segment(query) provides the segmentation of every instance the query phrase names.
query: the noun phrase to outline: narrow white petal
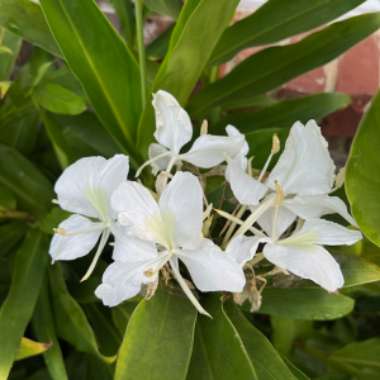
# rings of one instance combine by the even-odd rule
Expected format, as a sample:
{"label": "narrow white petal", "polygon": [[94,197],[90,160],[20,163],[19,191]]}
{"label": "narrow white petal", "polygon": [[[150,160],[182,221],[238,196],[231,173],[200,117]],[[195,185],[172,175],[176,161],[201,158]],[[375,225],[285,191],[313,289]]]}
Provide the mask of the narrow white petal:
{"label": "narrow white petal", "polygon": [[312,219],[331,214],[338,214],[342,217],[349,223],[352,225],[356,225],[355,221],[349,213],[346,204],[338,197],[324,194],[322,195],[297,196],[293,198],[285,200],[284,206],[303,219]]}
{"label": "narrow white petal", "polygon": [[93,249],[99,238],[102,232],[103,228],[99,223],[95,223],[88,219],[79,215],[73,215],[59,224],[58,231],[61,230],[61,234],[56,233],[53,237],[50,244],[49,253],[53,260],[53,261],[62,260],[73,260],[86,255]]}
{"label": "narrow white petal", "polygon": [[177,172],[170,183],[166,187],[162,194],[159,202],[161,211],[162,218],[167,227],[173,223],[173,238],[177,246],[187,247],[191,248],[196,246],[200,243],[201,236],[203,212],[203,191],[197,177],[190,173],[186,172]]}
{"label": "narrow white petal", "polygon": [[234,127],[230,126],[230,135],[226,136],[206,135],[202,135],[195,140],[190,150],[186,153],[181,155],[181,158],[185,161],[189,162],[195,166],[202,168],[210,168],[218,165],[229,158],[233,158],[237,155],[242,155],[246,154],[246,142],[244,137],[241,133],[236,134]]}
{"label": "narrow white petal", "polygon": [[250,237],[240,235],[232,239],[229,243],[226,248],[226,255],[236,261],[239,265],[244,266],[245,263],[249,261],[255,256],[258,246],[263,238],[250,236]]}
{"label": "narrow white petal", "polygon": [[156,130],[154,134],[155,137],[158,142],[166,147],[173,152],[178,153],[182,147],[184,145],[192,139],[192,125],[190,117],[173,96],[166,91],[160,90],[153,96],[153,106],[155,111],[156,123]]}
{"label": "narrow white petal", "polygon": [[315,236],[315,244],[336,246],[343,245],[351,245],[357,242],[362,239],[362,233],[356,230],[349,229],[336,223],[330,221],[319,219],[313,219],[311,220],[307,220],[301,230],[294,236],[286,240],[289,240],[293,238],[298,236],[302,236],[303,234]]}
{"label": "narrow white petal", "polygon": [[216,245],[210,240],[204,239],[202,243],[197,249],[191,250],[185,250],[181,251],[179,258],[183,261],[187,268],[196,287],[203,292],[218,291],[241,292],[245,284],[245,277],[241,265],[227,255]]}
{"label": "narrow white petal", "polygon": [[113,208],[119,215],[119,221],[121,224],[130,226],[133,230],[140,238],[149,240],[154,239],[154,234],[151,230],[151,221],[155,218],[159,217],[160,211],[157,203],[148,189],[137,182],[127,181],[123,183],[116,189],[111,198],[111,203]]}
{"label": "narrow white petal", "polygon": [[230,160],[227,166],[225,176],[230,185],[232,191],[237,200],[243,205],[255,206],[259,203],[260,199],[264,196],[267,191],[267,187],[263,184],[257,180],[246,173],[246,159],[242,157],[238,156],[231,160]]}
{"label": "narrow white petal", "polygon": [[280,184],[286,194],[312,195],[329,193],[333,185],[335,169],[335,166],[329,154],[327,143],[315,121],[309,121],[304,127],[299,121],[293,125],[286,143],[285,148],[278,161],[267,180],[268,186],[274,189],[276,180]]}
{"label": "narrow white petal", "polygon": [[264,248],[263,252],[265,257],[271,262],[277,266],[304,279],[308,279],[316,283],[329,292],[333,292],[342,287],[344,283],[344,279],[339,265],[330,253],[322,247],[317,245],[311,246],[299,246],[275,244],[268,243]]}

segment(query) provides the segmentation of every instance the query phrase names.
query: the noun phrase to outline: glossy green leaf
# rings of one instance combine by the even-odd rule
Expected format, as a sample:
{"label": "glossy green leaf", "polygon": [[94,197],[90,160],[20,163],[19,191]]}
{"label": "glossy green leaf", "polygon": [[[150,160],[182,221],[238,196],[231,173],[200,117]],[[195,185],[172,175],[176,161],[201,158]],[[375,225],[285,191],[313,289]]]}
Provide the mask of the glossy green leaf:
{"label": "glossy green leaf", "polygon": [[237,330],[223,311],[220,299],[216,296],[211,296],[202,304],[212,316],[212,319],[206,317],[200,316],[197,326],[194,350],[187,380],[226,380],[235,379],[254,380],[258,379],[255,368],[253,364],[241,337]]}
{"label": "glossy green leaf", "polygon": [[278,352],[274,348],[268,339],[252,324],[247,320],[237,306],[231,302],[224,305],[225,314],[230,320],[241,338],[252,361],[255,367],[257,375],[259,380],[275,379],[282,380],[294,380],[296,379],[286,365]]}
{"label": "glossy green leaf", "polygon": [[[217,42],[220,36],[231,20],[238,2],[237,0],[221,0],[217,1],[211,0],[190,0],[185,3],[175,27],[172,33],[168,52],[153,83],[153,91],[163,89],[169,92],[175,96],[182,105],[186,103],[210,57],[211,53]],[[144,113],[139,128],[139,145],[145,150],[152,140],[154,127],[152,106],[149,104]]]}
{"label": "glossy green leaf", "polygon": [[68,291],[61,267],[56,264],[51,268],[49,275],[49,281],[52,293],[53,307],[56,327],[58,336],[72,344],[78,351],[94,354],[106,362],[112,362],[112,358],[106,357],[100,353],[97,341],[93,330],[87,319],[86,315],[80,306]]}
{"label": "glossy green leaf", "polygon": [[50,342],[50,347],[48,351],[44,353],[44,360],[48,369],[51,380],[68,380],[63,357],[59,342],[56,333],[54,322],[49,294],[48,281],[44,281],[43,285],[32,321],[33,330],[37,338],[43,341]]}
{"label": "glossy green leaf", "polygon": [[48,261],[47,248],[47,239],[43,234],[37,231],[31,231],[24,240],[23,244],[16,255],[12,277],[12,283],[7,297],[0,309],[0,380],[6,380],[7,379],[13,363],[16,358],[21,339],[30,320],[38,297]]}
{"label": "glossy green leaf", "polygon": [[365,374],[369,377],[370,375],[378,377],[380,365],[379,361],[380,353],[380,338],[374,338],[359,342],[354,342],[333,353],[329,358],[329,360],[332,364],[337,365],[349,373],[356,376],[357,379],[362,379],[361,375]]}
{"label": "glossy green leaf", "polygon": [[144,5],[150,10],[159,14],[169,16],[175,19],[178,15],[180,11],[181,7],[181,1],[179,0],[144,0]]}
{"label": "glossy green leaf", "polygon": [[147,379],[152,380],[170,379],[185,380],[190,360],[193,345],[195,324],[197,315],[195,308],[182,293],[176,294],[160,289],[150,301],[141,301],[132,314],[120,349],[116,365],[115,380]]}
{"label": "glossy green leaf", "polygon": [[380,173],[378,169],[380,164],[379,150],[380,144],[380,92],[373,100],[370,108],[365,115],[353,142],[347,166],[346,179],[346,190],[348,198],[350,202],[353,214],[363,233],[376,245],[380,246],[380,204],[379,200],[380,186]]}
{"label": "glossy green leaf", "polygon": [[288,359],[285,356],[284,359],[285,363],[286,363],[296,379],[299,380],[310,380],[310,378],[305,374]]}
{"label": "glossy green leaf", "polygon": [[329,293],[322,289],[318,288],[266,288],[263,293],[263,302],[259,312],[266,314],[285,317],[291,319],[316,320],[331,320],[343,317],[351,312],[354,306],[354,300],[341,294],[335,294]]}
{"label": "glossy green leaf", "polygon": [[104,126],[115,139],[115,141],[128,149],[130,154],[136,158],[135,147],[133,141],[141,111],[140,81],[138,67],[132,54],[93,0],[83,0],[79,2],[75,0],[42,0],[41,4],[50,28],[58,43],[69,66],[81,83],[88,97]]}
{"label": "glossy green leaf", "polygon": [[380,13],[372,13],[351,18],[331,25],[322,30],[307,37],[297,43],[286,46],[271,47],[261,51],[245,60],[224,78],[207,86],[192,99],[190,110],[197,115],[204,114],[206,110],[213,106],[222,105],[224,101],[238,97],[252,96],[261,94],[274,89],[295,77],[324,64],[335,58],[367,36],[377,30],[380,26]]}
{"label": "glossy green leaf", "polygon": [[342,269],[345,281],[344,287],[351,287],[375,282],[380,281],[380,266],[362,257],[347,253],[348,254],[343,253],[339,254],[333,254],[338,261]]}
{"label": "glossy green leaf", "polygon": [[276,128],[291,127],[295,121],[300,121],[304,123],[311,119],[320,120],[324,117],[340,109],[347,107],[351,101],[350,97],[344,94],[336,93],[323,93],[319,94],[289,100],[284,100],[257,111],[240,112],[233,112],[229,114],[216,126],[215,130],[220,131],[224,129],[227,124],[232,124],[238,128],[241,132],[246,133],[266,128]]}
{"label": "glossy green leaf", "polygon": [[135,30],[135,26],[134,13],[133,4],[131,1],[119,0],[111,0],[119,19],[121,32],[130,47],[133,46],[134,40]]}
{"label": "glossy green leaf", "polygon": [[40,172],[35,166],[14,149],[0,145],[0,185],[4,186],[14,194],[18,201],[19,208],[30,212],[37,217],[42,215],[47,212],[51,205],[51,201],[53,197],[52,185]]}
{"label": "glossy green leaf", "polygon": [[133,302],[124,302],[124,303],[115,307],[111,309],[113,323],[116,327],[121,335],[124,335],[127,325],[129,321],[136,306],[137,305]]}
{"label": "glossy green leaf", "polygon": [[55,42],[51,34],[41,11],[40,5],[36,2],[32,0],[0,0],[0,24],[6,28],[19,35],[29,42],[46,50],[55,55],[59,55],[59,51]]}
{"label": "glossy green leaf", "polygon": [[35,90],[34,94],[34,98],[37,103],[42,107],[48,111],[59,114],[74,115],[80,114],[86,110],[86,104],[83,98],[66,88],[57,84],[53,83],[46,83]]}
{"label": "glossy green leaf", "polygon": [[45,343],[37,342],[25,337],[24,336],[21,340],[20,346],[17,352],[16,359],[16,360],[20,360],[32,357],[38,355],[39,355],[47,351],[50,347],[50,343]]}
{"label": "glossy green leaf", "polygon": [[0,28],[0,37],[1,45],[6,47],[11,50],[11,55],[7,57],[3,55],[0,60],[0,80],[3,81],[8,80],[13,70],[13,67],[19,53],[21,46],[22,39],[17,35],[3,28]]}
{"label": "glossy green leaf", "polygon": [[269,0],[261,7],[251,15],[236,23],[226,30],[222,36],[211,58],[211,62],[218,62],[225,61],[241,50],[248,47],[273,43],[317,27],[332,20],[364,2],[366,0],[294,0],[285,3],[283,0]]}

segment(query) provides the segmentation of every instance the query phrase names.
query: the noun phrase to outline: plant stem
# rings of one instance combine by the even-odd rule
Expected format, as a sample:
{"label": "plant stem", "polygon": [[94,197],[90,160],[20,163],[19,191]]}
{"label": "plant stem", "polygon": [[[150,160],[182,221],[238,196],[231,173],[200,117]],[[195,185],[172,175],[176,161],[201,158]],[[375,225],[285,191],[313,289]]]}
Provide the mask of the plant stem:
{"label": "plant stem", "polygon": [[142,105],[144,109],[146,105],[146,60],[145,56],[144,33],[143,8],[144,0],[136,0],[135,3],[136,34],[138,51],[141,88],[141,93]]}

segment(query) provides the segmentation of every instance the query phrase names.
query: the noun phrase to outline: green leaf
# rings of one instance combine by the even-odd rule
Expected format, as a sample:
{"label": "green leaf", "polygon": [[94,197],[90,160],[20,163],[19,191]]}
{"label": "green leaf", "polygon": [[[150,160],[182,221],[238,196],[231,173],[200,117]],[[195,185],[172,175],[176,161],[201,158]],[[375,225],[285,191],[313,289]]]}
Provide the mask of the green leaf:
{"label": "green leaf", "polygon": [[28,323],[31,318],[38,297],[48,261],[47,248],[47,239],[43,234],[37,231],[31,231],[24,240],[23,244],[16,254],[11,286],[7,297],[0,309],[0,380],[6,380],[7,379],[13,363],[16,358],[20,342]]}
{"label": "green leaf", "polygon": [[[11,50],[11,56],[5,57],[7,56],[2,56],[0,62],[0,80],[5,81],[9,79],[12,72],[13,71],[13,67],[19,53],[21,47],[22,39],[17,35],[7,30],[0,28],[0,33],[1,37],[0,38],[1,44]],[[1,21],[1,14],[0,19]]]}
{"label": "green leaf", "polygon": [[120,23],[120,27],[122,35],[124,36],[129,46],[132,47],[134,42],[135,28],[134,12],[133,5],[132,1],[118,0],[111,0],[119,19]]}
{"label": "green leaf", "polygon": [[4,210],[16,209],[17,204],[17,200],[9,189],[2,187],[0,187],[0,213]]}
{"label": "green leaf", "polygon": [[380,191],[380,174],[378,169],[380,164],[380,158],[378,153],[380,145],[380,91],[372,101],[372,105],[363,118],[358,131],[353,142],[347,166],[346,177],[346,192],[351,205],[353,214],[363,233],[375,244],[380,246],[380,203],[378,199]]}
{"label": "green leaf", "polygon": [[104,356],[100,353],[94,332],[91,327],[84,312],[76,301],[68,291],[62,271],[61,267],[56,264],[51,269],[49,273],[49,280],[52,293],[54,316],[58,335],[63,339],[70,343],[79,351],[94,354],[106,362],[112,362],[113,358]]}
{"label": "green leaf", "polygon": [[157,60],[162,59],[165,55],[168,49],[172,31],[174,26],[170,26],[147,46],[146,49],[146,54],[149,59],[153,60]]}
{"label": "green leaf", "polygon": [[335,294],[329,293],[322,289],[316,288],[266,288],[263,292],[263,303],[258,313],[262,313],[277,316],[285,316],[290,319],[315,320],[331,320],[343,317],[351,312],[354,306],[354,300],[341,294]]}
{"label": "green leaf", "polygon": [[212,56],[211,61],[216,62],[226,61],[239,51],[248,47],[273,43],[312,29],[317,27],[332,20],[364,2],[366,0],[294,0],[285,3],[283,0],[270,0],[251,15],[236,23],[226,30],[222,36]]}
{"label": "green leaf", "polygon": [[0,145],[0,184],[12,192],[17,198],[20,209],[28,211],[37,217],[41,216],[49,210],[53,196],[52,186],[48,180],[41,174],[37,168],[19,153],[12,148]]}
{"label": "green leaf", "polygon": [[40,5],[34,1],[30,0],[0,0],[0,25],[19,35],[29,42],[46,50],[55,55],[59,55],[59,51],[55,42],[51,34],[41,11]]}
{"label": "green leaf", "polygon": [[380,281],[380,267],[376,264],[369,261],[362,257],[347,253],[348,254],[343,253],[339,254],[334,254],[340,265],[343,273],[345,282],[344,285],[345,288],[352,287],[369,283]]}
{"label": "green leaf", "polygon": [[245,60],[224,78],[209,85],[192,98],[190,109],[194,114],[201,115],[205,113],[207,109],[238,97],[259,95],[276,88],[289,80],[326,63],[335,58],[355,44],[375,31],[380,27],[380,13],[373,13],[359,16],[335,23],[328,27],[305,38],[297,43],[286,46],[271,47],[261,51]]}
{"label": "green leaf", "polygon": [[[176,97],[181,104],[186,103],[210,57],[211,53],[223,31],[231,20],[238,2],[237,0],[190,0],[185,3],[175,27],[172,33],[168,52],[153,83],[153,92],[162,89],[168,91]],[[139,127],[139,136],[138,140],[141,147],[145,149],[152,140],[154,127],[152,106],[148,104]]]}
{"label": "green leaf", "polygon": [[124,303],[115,307],[113,307],[111,311],[112,315],[112,319],[114,324],[118,330],[120,334],[124,335],[127,325],[129,321],[136,306],[137,305],[133,302],[124,302]]}
{"label": "green leaf", "polygon": [[136,160],[134,138],[141,111],[140,83],[138,66],[132,54],[93,0],[65,0],[42,0],[41,5],[51,30],[58,43],[69,66],[81,83],[99,118],[118,144],[125,147]]}
{"label": "green leaf", "polygon": [[295,380],[295,378],[290,371],[279,354],[274,348],[268,339],[246,319],[236,305],[231,302],[224,304],[225,314],[230,320],[241,338],[252,361],[256,369],[259,380],[275,379],[282,380]]}
{"label": "green leaf", "polygon": [[8,223],[2,224],[0,226],[0,256],[6,255],[11,249],[15,247],[18,242],[22,239],[26,232],[27,226],[23,222],[13,221]]}
{"label": "green leaf", "polygon": [[54,83],[47,83],[40,86],[34,91],[34,98],[39,105],[49,111],[53,113],[71,115],[76,115],[81,113],[86,110],[86,104],[83,98],[73,92],[62,86]]}
{"label": "green leaf", "polygon": [[157,13],[162,15],[166,15],[172,17],[173,19],[177,18],[181,8],[181,1],[179,0],[144,0],[144,5],[150,10]]}
{"label": "green leaf", "polygon": [[20,346],[17,352],[16,359],[16,360],[20,360],[39,355],[45,352],[50,348],[51,344],[49,343],[43,343],[34,341],[25,337],[24,336],[21,340]]}
{"label": "green leaf", "polygon": [[49,294],[48,282],[46,278],[43,285],[33,318],[32,323],[33,330],[39,340],[51,342],[51,346],[48,351],[44,353],[44,359],[52,380],[68,380],[62,353],[56,333]]}
{"label": "green leaf", "polygon": [[296,379],[299,380],[309,380],[311,379],[307,376],[298,368],[286,357],[283,358],[291,371]]}
{"label": "green leaf", "polygon": [[202,302],[203,305],[212,316],[212,319],[206,317],[200,316],[197,324],[196,335],[194,350],[187,380],[226,380],[235,379],[254,380],[258,379],[255,369],[248,352],[239,333],[230,320],[225,314],[222,308],[221,302],[217,296],[212,296],[207,298],[206,302]]}
{"label": "green leaf", "polygon": [[185,380],[193,345],[195,324],[197,315],[196,310],[183,294],[175,294],[165,290],[159,290],[150,301],[141,301],[132,314],[120,349],[116,365],[115,380],[144,379],[155,380],[168,379]]}
{"label": "green leaf", "polygon": [[339,350],[335,352],[329,357],[329,361],[333,364],[338,366],[347,372],[355,375],[358,380],[362,374],[367,374],[367,376],[374,375],[378,377],[380,366],[379,360],[380,354],[380,338],[374,338],[364,341],[351,343]]}
{"label": "green leaf", "polygon": [[226,125],[231,124],[235,126],[243,133],[247,133],[261,129],[268,128],[278,128],[291,127],[296,120],[305,123],[311,119],[321,120],[324,117],[340,109],[347,107],[351,101],[350,97],[344,94],[336,93],[322,93],[320,94],[312,95],[294,99],[281,101],[257,111],[241,112],[232,112],[217,125],[215,129],[218,131],[222,131]]}

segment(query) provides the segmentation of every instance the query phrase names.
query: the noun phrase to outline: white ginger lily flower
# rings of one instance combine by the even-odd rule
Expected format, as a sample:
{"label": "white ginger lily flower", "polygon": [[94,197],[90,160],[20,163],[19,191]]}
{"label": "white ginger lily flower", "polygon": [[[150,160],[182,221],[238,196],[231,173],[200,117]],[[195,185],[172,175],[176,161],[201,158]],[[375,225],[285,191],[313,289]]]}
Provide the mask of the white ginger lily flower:
{"label": "white ginger lily flower", "polygon": [[67,211],[75,213],[60,223],[51,242],[49,253],[53,261],[62,260],[71,260],[85,256],[92,250],[100,238],[98,247],[88,271],[82,280],[88,278],[94,268],[97,261],[109,238],[113,224],[116,220],[116,215],[109,204],[113,190],[127,179],[129,168],[129,158],[124,155],[116,155],[109,159],[98,156],[83,158],[66,168],[57,181],[55,187],[55,191],[57,195],[57,201],[61,208]]}
{"label": "white ginger lily flower", "polygon": [[283,152],[266,181],[262,183],[263,175],[273,156],[273,150],[258,180],[246,174],[246,167],[240,163],[237,157],[227,166],[226,177],[236,198],[241,204],[255,208],[266,194],[276,190],[276,186],[280,188],[283,194],[281,205],[276,205],[274,197],[272,204],[257,219],[258,224],[269,234],[275,223],[278,237],[296,220],[297,216],[305,220],[319,218],[328,214],[337,213],[351,224],[357,225],[349,213],[345,204],[339,197],[329,195],[333,190],[335,175],[335,166],[328,151],[328,145],[315,121],[311,120],[304,126],[299,122],[295,123],[292,127]]}
{"label": "white ginger lily flower", "polygon": [[201,168],[208,169],[218,165],[224,161],[229,157],[234,157],[244,151],[248,152],[248,146],[243,135],[234,127],[230,125],[226,127],[227,136],[219,136],[207,134],[202,135],[195,140],[191,148],[185,153],[180,152],[184,145],[188,143],[192,138],[193,134],[193,128],[190,117],[173,96],[166,91],[160,90],[153,96],[153,106],[155,111],[156,123],[156,129],[154,136],[158,143],[152,143],[149,148],[149,160],[137,171],[137,176],[145,166],[151,164],[155,172],[162,170],[170,172],[174,165],[179,162],[184,161]]}
{"label": "white ginger lily flower", "polygon": [[232,257],[225,253],[210,240],[202,237],[203,201],[203,192],[198,179],[192,174],[178,171],[162,193],[158,202],[154,198],[148,189],[136,182],[128,181],[120,185],[112,197],[112,207],[119,212],[119,223],[127,227],[130,235],[124,235],[124,239],[118,239],[113,258],[115,262],[108,267],[103,276],[103,282],[96,290],[97,296],[102,299],[104,304],[111,306],[115,305],[139,293],[143,284],[151,283],[157,281],[158,272],[168,262],[176,279],[185,293],[201,313],[207,314],[189,288],[187,283],[180,273],[178,260],[182,261],[188,270],[195,285],[198,289],[205,292],[214,291],[222,291],[239,292],[244,288],[245,278],[241,265]]}

